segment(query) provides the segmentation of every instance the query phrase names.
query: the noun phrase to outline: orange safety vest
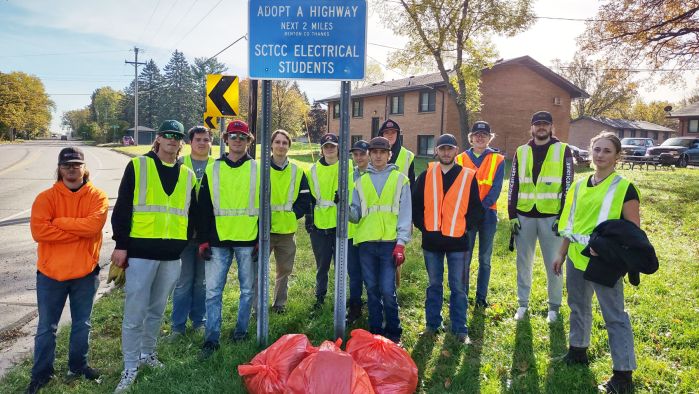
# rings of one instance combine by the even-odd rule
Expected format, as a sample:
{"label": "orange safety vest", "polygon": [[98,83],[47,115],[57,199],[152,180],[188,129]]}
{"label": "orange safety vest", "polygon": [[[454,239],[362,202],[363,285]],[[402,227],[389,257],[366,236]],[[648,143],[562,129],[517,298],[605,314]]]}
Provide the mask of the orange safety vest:
{"label": "orange safety vest", "polygon": [[445,236],[461,238],[466,232],[466,220],[465,215],[468,207],[472,180],[475,174],[473,170],[463,167],[452,185],[445,195],[443,191],[442,172],[439,163],[433,162],[428,165],[425,179],[424,200],[424,223],[426,231],[440,231]]}
{"label": "orange safety vest", "polygon": [[[479,195],[481,201],[486,197],[492,187],[494,177],[498,167],[504,160],[504,156],[496,153],[487,154],[479,168],[474,164],[466,152],[463,152],[456,157],[456,162],[464,167],[469,168],[475,171],[475,175],[478,183]],[[497,203],[496,202],[489,208],[497,211]]]}

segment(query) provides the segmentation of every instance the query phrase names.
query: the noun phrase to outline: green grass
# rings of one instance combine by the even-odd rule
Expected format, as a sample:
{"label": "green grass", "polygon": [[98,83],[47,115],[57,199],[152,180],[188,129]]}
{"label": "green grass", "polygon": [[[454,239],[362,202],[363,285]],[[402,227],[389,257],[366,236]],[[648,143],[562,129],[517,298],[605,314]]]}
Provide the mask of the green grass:
{"label": "green grass", "polygon": [[[482,313],[469,308],[468,323],[473,346],[459,346],[450,334],[440,334],[436,340],[427,340],[418,335],[424,328],[424,294],[427,280],[417,231],[408,247],[399,294],[400,314],[404,331],[403,341],[419,368],[419,392],[429,393],[458,392],[595,393],[597,385],[611,374],[611,362],[603,320],[595,301],[589,367],[568,367],[551,360],[566,352],[568,307],[562,307],[562,322],[549,326],[545,320],[547,311],[545,277],[541,256],[537,256],[531,300],[530,317],[518,323],[511,319],[517,306],[515,254],[507,250],[508,231],[503,220],[498,227],[494,249],[489,299],[491,306]],[[634,376],[637,392],[696,392],[699,379],[699,249],[696,240],[696,229],[699,222],[699,172],[695,168],[672,171],[620,171],[640,188],[642,199],[642,224],[656,248],[660,261],[660,269],[655,275],[642,277],[640,288],[626,286],[626,303],[634,330],[638,369]],[[203,362],[196,360],[202,337],[192,334],[173,344],[160,344],[158,350],[166,368],[162,370],[146,370],[139,375],[133,393],[156,393],[245,392],[235,366],[250,360],[259,350],[254,340],[255,320],[250,329],[253,338],[241,344],[233,344],[224,340],[220,351],[211,359]],[[59,333],[56,367],[59,377],[46,388],[45,393],[108,393],[115,388],[122,366],[120,339],[123,291],[114,291],[98,302],[94,309],[90,359],[92,365],[105,371],[104,381],[99,385],[83,381],[67,384],[64,377],[66,371],[68,328]],[[272,341],[285,333],[306,333],[315,345],[333,336],[332,295],[321,314],[312,313],[315,267],[307,233],[301,229],[297,234],[298,250],[294,273],[290,282],[288,312],[284,315],[270,314],[270,337]],[[235,323],[238,296],[236,273],[232,269],[224,296],[223,335],[227,336]],[[27,360],[16,367],[0,383],[0,392],[20,392],[29,382],[31,362]],[[477,263],[471,265],[471,302],[475,291]],[[506,195],[505,189],[499,201],[501,220],[505,217]],[[164,335],[169,329],[169,309],[162,327]],[[448,319],[448,291],[445,291],[444,317]],[[367,327],[365,317],[354,327]]]}

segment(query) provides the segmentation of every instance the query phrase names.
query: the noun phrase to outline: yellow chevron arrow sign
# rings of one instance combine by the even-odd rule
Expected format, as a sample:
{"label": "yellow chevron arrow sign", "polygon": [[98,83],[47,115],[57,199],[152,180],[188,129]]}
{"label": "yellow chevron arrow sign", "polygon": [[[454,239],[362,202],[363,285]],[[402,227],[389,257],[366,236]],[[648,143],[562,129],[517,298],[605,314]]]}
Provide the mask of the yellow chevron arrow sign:
{"label": "yellow chevron arrow sign", "polygon": [[206,78],[206,114],[213,117],[232,116],[238,115],[239,111],[239,80],[237,76],[229,76],[218,74],[209,74]]}

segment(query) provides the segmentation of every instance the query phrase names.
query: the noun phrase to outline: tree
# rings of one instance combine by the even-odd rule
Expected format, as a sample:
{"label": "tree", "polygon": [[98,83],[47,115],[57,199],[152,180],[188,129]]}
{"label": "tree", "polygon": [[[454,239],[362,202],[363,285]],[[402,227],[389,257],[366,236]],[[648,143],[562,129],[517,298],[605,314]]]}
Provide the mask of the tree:
{"label": "tree", "polygon": [[[205,98],[206,88],[206,75],[211,74],[222,74],[227,70],[227,66],[214,58],[209,59],[205,58],[195,58],[194,63],[191,67],[192,74],[196,85],[196,93],[198,101],[198,107],[201,118],[206,110]],[[200,124],[203,120],[199,120]]]}
{"label": "tree", "polygon": [[674,106],[673,104],[667,101],[653,101],[646,103],[641,99],[637,99],[631,107],[629,113],[623,118],[646,121],[670,128],[677,129],[677,119],[670,119],[666,118],[667,114],[665,108],[669,106]]}
{"label": "tree", "polygon": [[[144,67],[139,76],[139,123],[144,126],[156,129],[163,119],[164,105],[164,81],[159,69],[152,58]],[[131,118],[126,119],[133,119],[133,108],[131,110]],[[131,106],[133,107],[133,98],[131,98]]]}
{"label": "tree", "polygon": [[95,90],[91,97],[91,103],[89,107],[91,118],[97,125],[97,132],[92,134],[92,138],[100,142],[105,142],[112,133],[112,126],[118,124],[118,119],[123,111],[121,107],[123,104],[124,92],[116,91],[110,87],[102,87]]}
{"label": "tree", "polygon": [[327,133],[327,110],[323,108],[320,104],[316,102],[310,109],[306,118],[309,142],[319,142],[320,138],[323,134]]}
{"label": "tree", "polygon": [[272,109],[271,130],[283,129],[289,132],[293,136],[302,134],[304,127],[304,118],[309,109],[308,100],[301,91],[296,81],[279,80],[272,82]]}
{"label": "tree", "polygon": [[81,109],[70,110],[63,113],[62,118],[62,125],[69,128],[73,135],[80,136],[81,128],[91,122],[91,112],[89,107],[85,107]]}
{"label": "tree", "polygon": [[585,31],[579,40],[583,49],[588,52],[604,53],[607,57],[619,59],[623,64],[630,65],[644,63],[655,69],[669,67],[677,71],[686,68],[696,68],[699,64],[699,0],[609,0],[599,8],[596,18],[587,23]]}
{"label": "tree", "polygon": [[384,76],[383,71],[380,64],[375,61],[371,59],[367,61],[365,76],[364,80],[358,81],[353,81],[351,86],[352,90],[355,90],[384,80]]}
{"label": "tree", "polygon": [[42,81],[37,77],[21,72],[14,72],[6,74],[0,72],[0,131],[4,137],[11,137],[21,130],[29,138],[49,135],[49,126],[51,119],[51,112],[55,109],[55,105],[46,92]]}
{"label": "tree", "polygon": [[169,62],[164,68],[164,80],[161,99],[163,99],[161,115],[163,119],[174,119],[180,121],[187,128],[202,123],[201,114],[198,112],[200,108],[201,96],[197,96],[196,83],[192,74],[191,69],[183,53],[176,50],[173,54]]}
{"label": "tree", "polygon": [[579,51],[570,63],[564,63],[559,60],[553,62],[559,70],[560,74],[590,94],[589,98],[576,100],[573,104],[571,110],[573,119],[578,119],[584,116],[594,116],[623,117],[623,114],[627,113],[637,93],[638,84],[632,80],[632,75],[628,70],[616,66],[608,60],[591,60]]}
{"label": "tree", "polygon": [[447,86],[447,93],[456,101],[459,117],[462,140],[466,145],[469,122],[469,113],[480,110],[480,74],[482,69],[492,64],[495,54],[487,38],[494,34],[513,35],[524,30],[531,24],[533,17],[530,0],[400,0],[401,7],[396,7],[396,2],[391,0],[377,0],[386,21],[395,33],[408,39],[404,50],[393,52],[389,64],[396,67],[424,66],[436,67]]}

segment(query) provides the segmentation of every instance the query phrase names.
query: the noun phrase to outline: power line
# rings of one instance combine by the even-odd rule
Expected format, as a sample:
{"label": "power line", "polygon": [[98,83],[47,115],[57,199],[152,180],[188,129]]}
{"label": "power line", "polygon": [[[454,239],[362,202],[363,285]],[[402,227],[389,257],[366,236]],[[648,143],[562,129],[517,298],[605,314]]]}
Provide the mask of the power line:
{"label": "power line", "polygon": [[161,21],[161,22],[156,30],[156,31],[151,38],[153,39],[157,36],[161,29],[165,21],[168,20],[169,16],[176,4],[177,4],[178,0],[175,0],[171,5],[165,16]]}
{"label": "power line", "polygon": [[173,45],[175,47],[187,37],[204,19],[220,5],[223,0],[219,0],[199,21],[178,41]]}
{"label": "power line", "polygon": [[156,11],[159,6],[161,0],[158,0],[158,1],[149,18],[145,25],[143,30],[139,36],[138,41],[140,42],[147,29],[149,26]]}
{"label": "power line", "polygon": [[217,53],[206,60],[206,62],[208,62],[216,57],[225,51],[244,38],[247,39],[247,34],[244,34],[244,35],[240,37],[234,41],[229,45]]}
{"label": "power line", "polygon": [[53,56],[74,55],[98,54],[101,53],[118,53],[129,52],[122,50],[105,50],[101,51],[90,51],[68,52],[45,53],[33,54],[6,55],[0,55],[0,58],[17,57]]}

